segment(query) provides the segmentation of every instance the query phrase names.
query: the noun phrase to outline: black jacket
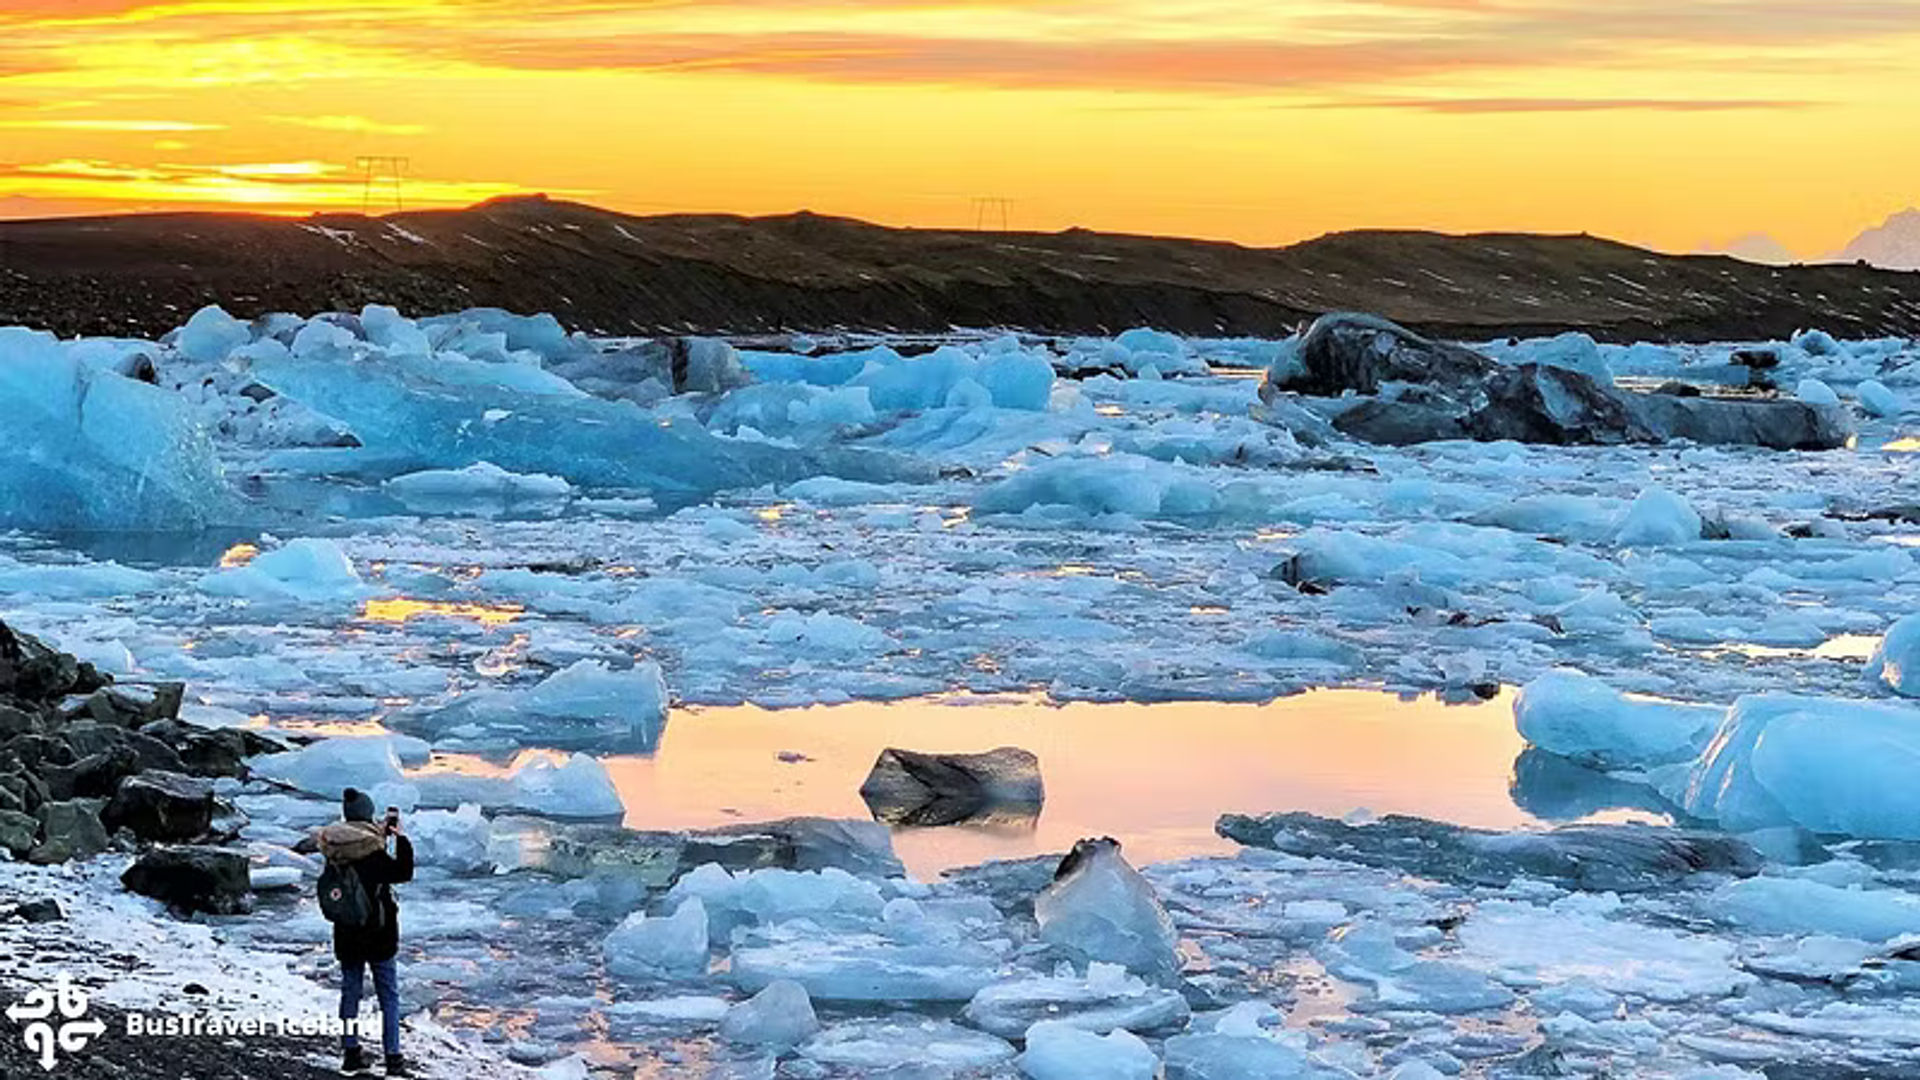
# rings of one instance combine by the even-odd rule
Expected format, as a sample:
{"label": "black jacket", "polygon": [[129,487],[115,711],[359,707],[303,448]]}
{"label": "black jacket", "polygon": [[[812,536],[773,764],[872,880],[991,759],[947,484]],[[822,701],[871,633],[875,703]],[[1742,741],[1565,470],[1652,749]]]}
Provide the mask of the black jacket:
{"label": "black jacket", "polygon": [[368,927],[334,925],[334,950],[336,958],[344,965],[382,962],[397,954],[399,927],[399,907],[390,886],[413,880],[414,858],[410,840],[405,835],[395,835],[393,855],[381,850],[349,863],[361,882],[383,905],[386,917],[379,925]]}

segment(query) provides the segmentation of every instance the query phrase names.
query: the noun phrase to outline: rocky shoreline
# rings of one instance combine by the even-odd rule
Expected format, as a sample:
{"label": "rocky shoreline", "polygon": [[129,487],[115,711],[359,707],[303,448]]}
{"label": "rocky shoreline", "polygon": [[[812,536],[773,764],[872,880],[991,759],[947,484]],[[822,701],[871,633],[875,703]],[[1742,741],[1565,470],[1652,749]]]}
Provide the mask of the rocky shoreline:
{"label": "rocky shoreline", "polygon": [[182,912],[233,913],[247,907],[249,862],[243,851],[223,846],[237,838],[246,816],[215,794],[212,780],[245,778],[247,757],[286,750],[280,742],[242,729],[201,727],[179,719],[185,689],[182,683],[119,683],[92,665],[0,623],[0,787],[0,846],[13,858],[44,866],[112,851],[140,856],[122,878],[128,889],[161,900]]}

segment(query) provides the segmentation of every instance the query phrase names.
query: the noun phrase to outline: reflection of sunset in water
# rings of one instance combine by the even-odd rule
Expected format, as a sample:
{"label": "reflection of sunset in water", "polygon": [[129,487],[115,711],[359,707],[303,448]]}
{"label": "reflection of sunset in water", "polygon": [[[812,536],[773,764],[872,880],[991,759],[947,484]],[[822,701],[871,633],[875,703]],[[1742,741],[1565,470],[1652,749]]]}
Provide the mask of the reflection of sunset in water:
{"label": "reflection of sunset in water", "polygon": [[[1448,706],[1430,697],[1408,702],[1370,691],[1315,691],[1263,705],[1207,703],[1050,705],[1034,698],[961,698],[899,703],[860,703],[778,712],[750,706],[676,711],[655,758],[612,758],[605,762],[627,806],[626,825],[642,829],[685,829],[801,815],[868,819],[858,790],[879,751],[890,745],[927,752],[981,751],[1008,744],[1031,750],[1040,758],[1047,796],[1036,830],[947,828],[896,832],[895,847],[910,869],[923,878],[947,867],[1064,850],[1083,835],[1114,835],[1136,862],[1236,849],[1211,830],[1219,813],[1303,810],[1337,816],[1362,807],[1381,813],[1413,813],[1475,826],[1512,827],[1533,821],[1509,797],[1509,773],[1522,744],[1514,729],[1509,692],[1484,705]],[[810,759],[783,763],[784,750]]]}
{"label": "reflection of sunset in water", "polygon": [[413,618],[427,615],[474,620],[489,628],[511,623],[523,613],[523,608],[513,605],[485,605],[415,600],[402,597],[366,600],[360,617],[369,621],[398,624]]}

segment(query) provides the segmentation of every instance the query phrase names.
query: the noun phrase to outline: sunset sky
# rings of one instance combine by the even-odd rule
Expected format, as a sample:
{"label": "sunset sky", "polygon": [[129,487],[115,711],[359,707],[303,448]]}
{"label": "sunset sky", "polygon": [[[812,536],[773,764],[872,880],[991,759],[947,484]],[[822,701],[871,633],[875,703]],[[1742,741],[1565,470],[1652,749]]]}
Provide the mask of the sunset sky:
{"label": "sunset sky", "polygon": [[973,225],[980,197],[1007,198],[1014,228],[1088,227],[1278,243],[1358,226],[1592,232],[1677,251],[1765,231],[1801,255],[1826,255],[1920,194],[1920,0],[987,0],[662,0],[643,4],[569,0],[0,0],[0,217],[178,207],[241,207],[278,212],[362,206],[359,156],[406,155],[408,206],[457,205],[508,192],[546,191],[634,212],[816,210],[899,224]]}

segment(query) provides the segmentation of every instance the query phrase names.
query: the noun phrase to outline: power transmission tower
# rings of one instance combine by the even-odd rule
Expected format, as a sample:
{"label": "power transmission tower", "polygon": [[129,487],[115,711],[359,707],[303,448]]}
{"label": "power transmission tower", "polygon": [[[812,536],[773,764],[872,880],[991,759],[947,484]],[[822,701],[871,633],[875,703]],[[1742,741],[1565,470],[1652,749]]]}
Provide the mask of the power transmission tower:
{"label": "power transmission tower", "polygon": [[985,230],[992,219],[997,215],[1000,231],[1004,232],[1009,230],[1011,208],[1014,200],[1003,197],[975,197],[973,203],[976,230]]}
{"label": "power transmission tower", "polygon": [[375,183],[385,184],[390,181],[392,186],[393,210],[398,211],[403,210],[403,179],[410,166],[410,158],[402,156],[361,156],[356,159],[356,167],[363,175],[363,213],[371,213]]}

